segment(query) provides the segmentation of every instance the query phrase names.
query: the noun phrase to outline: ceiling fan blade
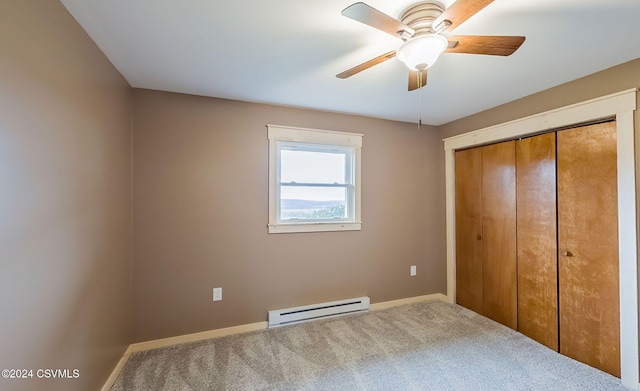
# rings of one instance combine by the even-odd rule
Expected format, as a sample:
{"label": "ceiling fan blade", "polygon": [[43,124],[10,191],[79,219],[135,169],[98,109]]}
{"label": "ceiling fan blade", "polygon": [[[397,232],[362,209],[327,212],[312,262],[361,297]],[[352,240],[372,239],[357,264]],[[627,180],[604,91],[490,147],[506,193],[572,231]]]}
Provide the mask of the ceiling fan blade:
{"label": "ceiling fan blade", "polygon": [[[421,88],[425,86],[427,82],[427,69],[420,71],[409,70],[408,86],[408,90],[411,91]],[[421,71],[422,75],[419,75]]]}
{"label": "ceiling fan blade", "polygon": [[383,62],[396,56],[396,51],[391,51],[380,56],[374,58],[356,66],[336,75],[337,78],[344,79],[354,75],[360,72]]}
{"label": "ceiling fan blade", "polygon": [[434,30],[440,33],[446,30],[452,30],[461,24],[495,0],[457,0],[452,6],[447,9],[437,18],[433,22]]}
{"label": "ceiling fan blade", "polygon": [[392,17],[362,2],[357,2],[344,9],[342,15],[373,27],[397,37],[403,35],[403,32],[407,32],[411,37],[415,32],[415,31]]}
{"label": "ceiling fan blade", "polygon": [[479,54],[487,55],[508,56],[515,52],[523,43],[527,39],[523,36],[464,36],[450,36],[447,38],[449,42],[449,46],[446,50],[447,53],[456,53]]}

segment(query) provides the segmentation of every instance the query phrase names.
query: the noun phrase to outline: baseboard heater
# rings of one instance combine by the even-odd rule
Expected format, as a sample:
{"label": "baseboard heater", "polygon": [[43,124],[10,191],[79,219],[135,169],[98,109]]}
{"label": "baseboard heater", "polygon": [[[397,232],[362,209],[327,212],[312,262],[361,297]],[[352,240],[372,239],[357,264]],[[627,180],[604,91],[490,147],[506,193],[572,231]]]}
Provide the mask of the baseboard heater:
{"label": "baseboard heater", "polygon": [[271,328],[323,318],[331,317],[368,310],[370,306],[370,301],[369,297],[361,297],[359,298],[349,299],[323,303],[277,310],[268,311],[268,327]]}

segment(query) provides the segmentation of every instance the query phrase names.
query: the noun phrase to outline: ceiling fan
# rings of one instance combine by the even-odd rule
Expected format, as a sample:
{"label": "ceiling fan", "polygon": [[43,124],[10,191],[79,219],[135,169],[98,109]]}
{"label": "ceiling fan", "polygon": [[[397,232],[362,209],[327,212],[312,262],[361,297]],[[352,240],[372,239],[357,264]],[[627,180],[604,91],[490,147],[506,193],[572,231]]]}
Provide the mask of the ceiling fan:
{"label": "ceiling fan", "polygon": [[336,77],[344,79],[392,58],[396,57],[409,68],[409,91],[425,87],[427,69],[432,66],[442,52],[508,56],[515,52],[525,40],[525,36],[479,36],[463,35],[446,37],[440,34],[454,29],[495,0],[458,0],[446,10],[437,2],[420,2],[408,8],[398,20],[362,2],[354,3],[342,11],[342,15],[373,27],[399,38],[404,41],[398,49],[381,55],[340,73]]}

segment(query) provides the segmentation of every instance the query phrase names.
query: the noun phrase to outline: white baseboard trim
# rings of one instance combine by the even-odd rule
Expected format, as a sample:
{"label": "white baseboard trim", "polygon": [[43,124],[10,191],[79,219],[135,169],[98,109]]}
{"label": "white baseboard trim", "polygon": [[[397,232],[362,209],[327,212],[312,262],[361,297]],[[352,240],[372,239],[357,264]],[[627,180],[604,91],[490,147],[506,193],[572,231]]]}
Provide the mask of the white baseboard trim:
{"label": "white baseboard trim", "polygon": [[[125,352],[100,391],[109,391],[125,364],[131,354],[137,352],[160,348],[225,336],[238,334],[266,329],[268,328],[268,321],[260,322],[201,332],[131,344]],[[373,311],[381,310],[403,305],[426,301],[438,301],[449,302],[449,298],[445,295],[441,293],[413,297],[370,304],[370,310]]]}
{"label": "white baseboard trim", "polygon": [[439,301],[448,302],[448,297],[441,293],[436,293],[438,294],[433,294],[413,297],[395,300],[376,303],[370,304],[370,310],[373,311],[385,309],[408,304],[411,304],[424,301]]}
{"label": "white baseboard trim", "polygon": [[130,345],[131,352],[136,352],[172,346],[180,344],[202,341],[203,340],[231,335],[238,334],[260,330],[267,329],[268,323],[267,321],[254,323],[225,328],[172,337],[136,343]]}

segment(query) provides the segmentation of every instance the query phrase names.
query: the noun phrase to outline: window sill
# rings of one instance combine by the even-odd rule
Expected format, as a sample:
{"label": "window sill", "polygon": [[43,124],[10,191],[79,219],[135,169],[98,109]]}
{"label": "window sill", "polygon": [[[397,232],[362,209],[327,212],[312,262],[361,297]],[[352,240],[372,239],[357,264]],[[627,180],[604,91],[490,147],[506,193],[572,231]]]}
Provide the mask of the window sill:
{"label": "window sill", "polygon": [[279,224],[270,224],[268,227],[268,233],[292,233],[315,232],[347,231],[352,231],[361,230],[361,222],[317,222],[313,223],[301,223]]}

